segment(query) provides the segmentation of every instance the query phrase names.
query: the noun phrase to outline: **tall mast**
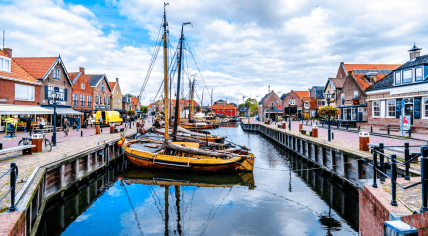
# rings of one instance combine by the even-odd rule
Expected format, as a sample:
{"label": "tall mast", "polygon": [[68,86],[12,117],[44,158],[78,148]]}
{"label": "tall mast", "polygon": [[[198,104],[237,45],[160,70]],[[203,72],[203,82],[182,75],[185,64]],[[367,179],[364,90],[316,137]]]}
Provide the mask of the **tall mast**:
{"label": "tall mast", "polygon": [[168,24],[166,20],[166,13],[165,9],[166,5],[169,5],[169,3],[164,3],[164,20],[163,24],[164,32],[163,36],[164,44],[164,94],[165,92],[164,99],[164,105],[165,125],[165,140],[169,140],[169,116],[168,109],[169,105],[168,100],[168,68],[167,47],[167,26]]}
{"label": "tall mast", "polygon": [[186,22],[188,23],[183,23],[182,26],[180,41],[180,48],[178,62],[178,69],[177,88],[176,101],[175,114],[174,125],[173,140],[176,141],[176,137],[178,125],[179,116],[180,109],[179,111],[180,99],[180,89],[181,69],[182,52],[183,40],[184,36],[183,31],[184,25],[191,24],[190,22]]}
{"label": "tall mast", "polygon": [[192,116],[194,107],[194,105],[193,107],[194,93],[194,89],[195,77],[194,77],[191,87],[191,95],[190,106],[189,119],[189,121]]}

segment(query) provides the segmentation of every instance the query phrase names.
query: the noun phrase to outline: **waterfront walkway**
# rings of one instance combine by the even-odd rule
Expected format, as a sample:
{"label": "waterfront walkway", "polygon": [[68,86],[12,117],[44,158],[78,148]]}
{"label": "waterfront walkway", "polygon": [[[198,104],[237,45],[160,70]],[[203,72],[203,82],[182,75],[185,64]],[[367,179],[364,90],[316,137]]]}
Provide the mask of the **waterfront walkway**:
{"label": "waterfront walkway", "polygon": [[[20,153],[13,153],[4,155],[0,155],[0,173],[3,173],[9,169],[12,162],[16,163],[19,170],[19,174],[17,182],[17,187],[16,194],[18,192],[36,167],[65,157],[99,145],[104,145],[98,143],[105,141],[107,142],[116,139],[120,138],[120,133],[110,134],[109,127],[104,128],[102,133],[98,135],[95,135],[95,128],[89,128],[87,129],[83,129],[83,137],[81,137],[81,131],[71,130],[69,133],[68,137],[65,137],[63,132],[58,132],[57,137],[57,146],[53,148],[51,152],[46,152],[34,153],[31,155],[20,155]],[[0,198],[10,189],[10,179],[8,175],[0,179]],[[3,141],[3,148],[13,147],[17,145],[20,139],[16,138],[12,140]],[[0,212],[6,205],[10,203],[10,193],[0,204]],[[136,133],[136,128],[135,123],[131,128],[126,130],[126,135]],[[152,122],[151,118],[147,118],[145,125],[146,130],[147,129],[152,126]],[[51,134],[45,136],[51,140]],[[13,155],[12,157],[8,155]]]}

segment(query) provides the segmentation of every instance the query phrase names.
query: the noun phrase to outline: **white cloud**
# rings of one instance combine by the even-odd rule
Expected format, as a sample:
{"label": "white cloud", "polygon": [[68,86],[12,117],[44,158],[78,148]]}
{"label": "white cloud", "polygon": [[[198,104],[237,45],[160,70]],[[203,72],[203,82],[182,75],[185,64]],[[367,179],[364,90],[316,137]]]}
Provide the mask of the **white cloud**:
{"label": "white cloud", "polygon": [[69,8],[70,11],[75,14],[81,16],[86,16],[95,17],[95,14],[90,11],[90,10],[85,7],[81,5],[70,5]]}

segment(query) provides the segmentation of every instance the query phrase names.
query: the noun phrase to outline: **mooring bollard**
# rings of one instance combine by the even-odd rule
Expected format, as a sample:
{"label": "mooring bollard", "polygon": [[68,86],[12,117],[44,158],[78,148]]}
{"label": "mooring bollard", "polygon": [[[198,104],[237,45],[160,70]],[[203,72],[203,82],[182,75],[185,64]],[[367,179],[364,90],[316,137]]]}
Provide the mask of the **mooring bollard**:
{"label": "mooring bollard", "polygon": [[100,132],[103,133],[103,129],[101,127]]}
{"label": "mooring bollard", "polygon": [[373,127],[371,125],[371,129],[370,133],[373,133]]}
{"label": "mooring bollard", "polygon": [[0,143],[0,150],[4,149],[3,148],[3,143]]}
{"label": "mooring bollard", "polygon": [[332,139],[334,139],[334,133],[332,131],[331,136],[332,134]]}
{"label": "mooring bollard", "polygon": [[409,154],[409,143],[405,143],[404,145],[405,149],[404,148],[405,156],[405,163],[406,161],[405,170],[405,178],[403,179],[407,180],[410,180],[409,171],[410,165],[411,164],[406,162],[410,159]]}
{"label": "mooring bollard", "polygon": [[391,188],[392,196],[391,205],[393,206],[397,206],[396,195],[396,182],[397,176],[396,165],[396,156],[397,155],[393,154],[391,156]]}
{"label": "mooring bollard", "polygon": [[420,210],[421,212],[425,212],[428,211],[428,164],[428,148],[427,146],[423,146],[422,148],[421,146],[421,172],[422,192],[422,205]]}
{"label": "mooring bollard", "polygon": [[409,129],[409,137],[411,137],[411,129]]}
{"label": "mooring bollard", "polygon": [[318,129],[317,125],[313,125],[312,128],[312,136],[314,137],[318,137]]}
{"label": "mooring bollard", "polygon": [[12,169],[10,173],[10,182],[11,200],[11,205],[9,209],[9,211],[15,211],[15,196],[16,180],[16,176],[18,173],[17,168],[15,163],[11,163],[11,169]]}
{"label": "mooring bollard", "polygon": [[377,188],[377,182],[376,184],[377,178],[377,169],[376,171],[377,165],[377,158],[376,147],[374,147],[372,148],[373,152],[372,155],[373,161],[372,159],[373,169],[373,182],[372,187]]}
{"label": "mooring bollard", "polygon": [[[380,159],[380,164],[381,170],[384,174],[386,172],[385,170],[384,155],[383,156],[384,152],[384,145],[383,143],[379,143],[379,148],[378,150],[380,154],[379,153]],[[380,181],[385,181],[385,176],[383,175],[380,176]]]}
{"label": "mooring bollard", "polygon": [[81,137],[83,137],[83,130],[81,130]]}

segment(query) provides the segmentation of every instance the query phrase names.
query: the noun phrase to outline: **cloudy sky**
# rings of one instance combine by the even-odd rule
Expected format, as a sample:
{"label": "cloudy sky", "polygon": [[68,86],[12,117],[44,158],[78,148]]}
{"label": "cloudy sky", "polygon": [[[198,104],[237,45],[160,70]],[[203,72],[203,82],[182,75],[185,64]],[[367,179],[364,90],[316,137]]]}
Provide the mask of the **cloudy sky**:
{"label": "cloudy sky", "polygon": [[[424,11],[428,6],[428,1],[347,1],[343,2],[333,1],[290,0],[250,1],[222,0],[218,1],[202,0],[170,0],[167,12],[172,47],[177,45],[181,23],[190,21],[194,25],[185,28],[185,35],[209,90],[214,89],[214,100],[227,98],[229,102],[242,102],[242,96],[260,98],[268,92],[268,86],[281,93],[291,90],[305,90],[314,85],[324,85],[327,78],[335,76],[340,62],[351,63],[371,63],[398,64],[406,62],[409,58],[408,51],[415,41],[418,47],[427,49],[428,14]],[[84,67],[88,73],[105,73],[111,82],[118,76],[121,83],[122,92],[138,94],[147,72],[163,14],[163,1],[148,0],[0,0],[0,30],[6,30],[5,47],[13,48],[13,56],[21,57],[61,55],[69,72],[77,71],[79,67]],[[143,104],[147,104],[154,99],[162,80],[162,56],[161,51],[142,98]],[[204,89],[204,105],[210,101],[203,81],[199,75],[196,80],[196,90],[200,99]],[[196,68],[188,56],[189,74],[197,73]]]}

